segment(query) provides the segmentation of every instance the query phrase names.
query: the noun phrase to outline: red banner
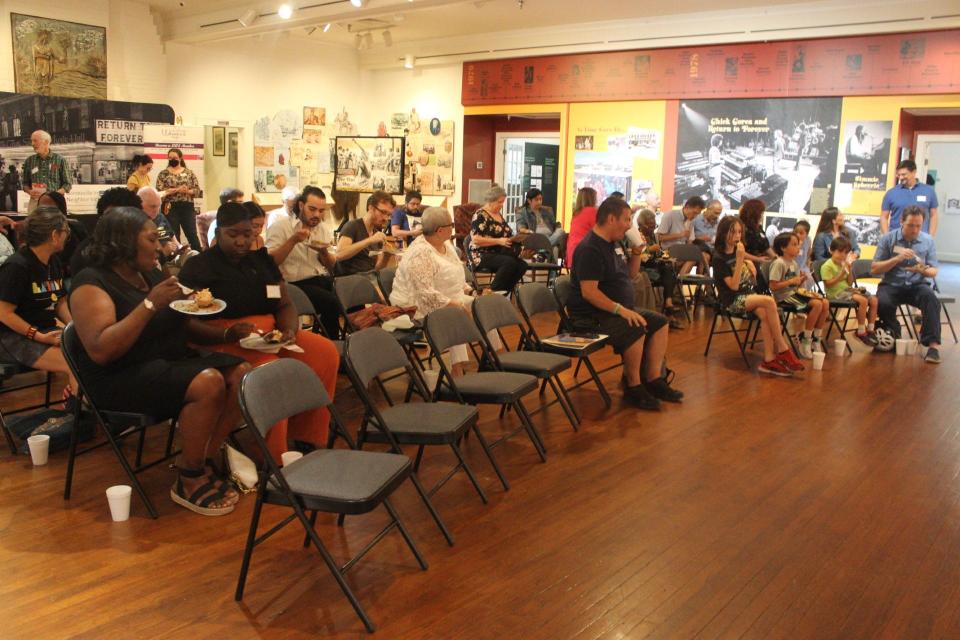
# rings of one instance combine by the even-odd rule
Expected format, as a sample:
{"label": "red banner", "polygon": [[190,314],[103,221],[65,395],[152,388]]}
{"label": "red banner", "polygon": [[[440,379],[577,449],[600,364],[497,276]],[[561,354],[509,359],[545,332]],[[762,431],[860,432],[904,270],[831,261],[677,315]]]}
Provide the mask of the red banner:
{"label": "red banner", "polygon": [[949,93],[960,92],[960,30],[885,35],[596,53],[470,62],[463,64],[462,101],[464,106],[550,102],[592,102],[624,100],[877,95]]}

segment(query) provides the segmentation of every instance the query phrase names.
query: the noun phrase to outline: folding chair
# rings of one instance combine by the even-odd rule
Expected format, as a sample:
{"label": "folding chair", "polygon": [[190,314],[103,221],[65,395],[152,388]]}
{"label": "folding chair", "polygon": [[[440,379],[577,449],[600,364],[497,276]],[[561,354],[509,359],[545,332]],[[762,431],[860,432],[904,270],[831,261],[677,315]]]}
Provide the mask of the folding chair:
{"label": "folding chair", "polygon": [[[471,257],[472,235],[468,234],[464,239],[464,243],[466,259],[465,265],[471,275],[467,279],[468,282],[472,282],[475,290],[479,293],[486,287],[490,286],[493,280],[495,272],[493,270],[481,268],[474,265]],[[485,281],[481,282],[479,276],[485,276]]]}
{"label": "folding chair", "polygon": [[[784,302],[778,302],[777,305],[778,314],[781,325],[781,331],[791,349],[798,358],[801,356],[797,345],[798,341],[794,335],[790,333],[789,326],[789,322],[792,315],[796,315],[798,312],[796,308],[788,303]],[[770,273],[772,262],[765,262],[760,264],[760,272],[767,283],[770,283]],[[758,322],[757,328],[760,327]]]}
{"label": "folding chair", "polygon": [[[747,368],[752,368],[745,350],[756,342],[756,335],[759,329],[759,320],[756,315],[751,312],[732,312],[717,302],[714,306],[714,315],[704,354],[708,357],[713,337],[717,335],[733,333],[742,358]],[[742,334],[737,328],[734,319],[748,322]],[[717,330],[717,324],[722,318],[730,328],[723,330]]]}
{"label": "folding chair", "polygon": [[[41,408],[49,407],[51,400],[52,373],[46,371],[42,382],[32,382],[9,387],[5,386],[7,381],[18,375],[34,373],[38,371],[13,362],[0,362],[0,396],[17,391],[44,386],[45,390],[44,399],[42,403],[30,405],[7,411],[6,415],[12,415]],[[11,455],[17,455],[17,449],[14,437],[4,418],[4,412],[0,409],[0,428],[3,432]]]}
{"label": "folding chair", "polygon": [[[62,331],[61,348],[66,361],[78,384],[76,392],[76,407],[73,424],[79,426],[84,400],[105,435],[105,441],[77,451],[78,429],[74,428],[71,433],[63,499],[68,500],[71,494],[74,466],[77,457],[107,445],[111,447],[128,477],[131,485],[144,503],[151,517],[157,519],[159,515],[152,502],[146,494],[137,476],[141,472],[170,460],[180,454],[179,450],[173,451],[173,443],[177,420],[169,418],[169,428],[164,455],[158,459],[143,465],[142,460],[146,428],[166,422],[168,418],[140,413],[111,411],[99,409],[91,396],[87,393],[77,365],[82,346],[72,322]],[[120,443],[126,438],[135,434],[139,435],[135,460],[133,467],[120,448]]]}
{"label": "folding chair", "polygon": [[[305,363],[291,359],[281,359],[253,369],[244,376],[239,394],[241,410],[263,454],[256,496],[235,595],[237,602],[242,599],[253,549],[294,520],[299,520],[306,533],[304,548],[312,542],[367,630],[372,633],[376,628],[345,580],[344,574],[396,525],[422,570],[427,570],[427,564],[388,498],[412,473],[412,463],[406,456],[390,453],[335,449],[317,449],[281,469],[267,448],[266,439],[276,421],[316,408],[328,407],[336,429],[342,429],[338,415],[319,379]],[[342,566],[338,566],[318,535],[315,526],[318,512],[356,515],[370,512],[382,504],[390,516],[390,522],[359,552]],[[257,532],[263,504],[291,507],[293,512],[258,538]]]}
{"label": "folding chair", "polygon": [[[503,327],[514,326],[519,327],[521,334],[521,344],[527,343],[524,326],[511,302],[500,296],[482,296],[472,303],[472,313],[490,355],[492,364],[497,370],[534,375],[542,382],[540,391],[541,395],[548,383],[554,392],[556,399],[531,412],[531,416],[556,403],[560,404],[574,430],[578,430],[580,418],[573,407],[559,374],[570,368],[570,358],[563,355],[533,350],[523,350],[509,351],[500,331]],[[491,331],[497,331],[506,350],[503,354],[496,352],[487,334]]]}
{"label": "folding chair", "polygon": [[[833,328],[837,329],[841,339],[845,339],[851,311],[855,312],[858,306],[856,302],[851,300],[829,300],[829,305],[830,321],[827,331],[823,339],[826,344],[828,344]],[[814,282],[818,290],[823,293],[821,272],[820,271],[822,266],[828,258],[815,261],[812,265],[812,274]],[[839,312],[845,310],[844,320],[842,326],[838,318]],[[846,349],[852,353],[852,349],[848,344]]]}
{"label": "folding chair", "polygon": [[456,345],[478,343],[481,351],[480,361],[491,361],[489,352],[478,329],[461,310],[445,307],[428,314],[425,319],[425,332],[431,348],[439,363],[440,373],[433,399],[449,398],[462,404],[491,404],[511,407],[516,413],[521,423],[521,427],[492,443],[491,449],[521,430],[525,430],[542,461],[546,462],[546,448],[540,435],[534,426],[521,398],[538,387],[537,378],[526,374],[497,371],[471,373],[455,378],[439,354]]}
{"label": "folding chair", "polygon": [[377,279],[379,288],[386,302],[389,304],[390,296],[398,267],[387,267],[376,272]]}
{"label": "folding chair", "polygon": [[387,332],[379,328],[370,328],[351,335],[348,339],[347,357],[351,380],[365,407],[364,418],[359,431],[358,444],[361,448],[365,442],[387,443],[395,453],[403,453],[399,445],[414,445],[418,447],[412,479],[416,480],[425,447],[431,445],[445,445],[451,447],[459,463],[426,493],[433,496],[462,467],[484,504],[487,498],[474,473],[462,454],[460,443],[469,430],[474,432],[505,489],[509,491],[509,486],[477,425],[478,413],[476,407],[450,402],[428,402],[396,404],[386,395],[388,408],[379,408],[368,390],[371,382],[383,373],[402,368],[414,384],[419,386],[422,397],[430,396],[419,371],[411,366],[400,347]]}
{"label": "folding chair", "polygon": [[542,251],[546,251],[550,256],[550,260],[546,262],[529,260],[527,261],[528,269],[527,274],[531,274],[533,281],[537,281],[537,274],[545,273],[547,277],[546,279],[548,284],[553,280],[562,268],[553,256],[553,246],[547,236],[539,233],[530,233],[523,240],[522,245],[524,249],[529,249],[536,253]]}
{"label": "folding chair", "polygon": [[[705,290],[711,290],[714,284],[714,279],[706,274],[694,274],[690,273],[683,275],[678,274],[678,278],[685,315],[688,322],[692,322],[692,315],[696,310],[697,302],[702,300]],[[669,253],[679,267],[688,262],[694,262],[698,265],[702,263],[703,250],[700,246],[690,243],[669,246]],[[690,296],[689,301],[685,291],[685,287],[693,286],[693,292]]]}
{"label": "folding chair", "polygon": [[945,320],[941,320],[941,325],[946,325],[950,330],[956,344],[958,340],[957,335],[948,311],[947,304],[952,304],[956,303],[956,298],[954,295],[941,293],[938,285],[935,279],[933,281],[933,288],[941,305],[941,309]]}
{"label": "folding chair", "polygon": [[[622,361],[608,367],[598,372],[589,358],[590,355],[606,345],[605,341],[586,348],[581,352],[577,354],[578,362],[573,375],[577,379],[581,365],[585,366],[601,394],[602,398],[607,409],[612,406],[612,401],[598,374],[622,367]],[[567,304],[572,293],[572,282],[569,275],[562,275],[555,279],[553,291],[556,304],[556,310],[560,317],[560,321],[557,332],[574,330],[570,319],[567,313]],[[553,352],[564,352],[551,345],[544,345],[544,349]],[[571,390],[581,387],[583,383],[579,383],[571,388]]]}

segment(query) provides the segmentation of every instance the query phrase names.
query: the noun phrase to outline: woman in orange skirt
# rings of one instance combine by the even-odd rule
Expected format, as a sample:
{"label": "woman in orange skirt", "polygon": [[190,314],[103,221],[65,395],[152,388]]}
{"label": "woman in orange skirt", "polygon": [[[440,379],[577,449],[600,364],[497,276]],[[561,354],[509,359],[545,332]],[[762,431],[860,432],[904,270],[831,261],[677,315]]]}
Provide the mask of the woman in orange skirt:
{"label": "woman in orange skirt", "polygon": [[[179,275],[180,282],[194,290],[209,289],[213,297],[227,302],[224,311],[206,322],[227,330],[239,321],[245,325],[231,331],[229,336],[235,340],[250,333],[259,332],[265,335],[275,330],[280,332],[280,342],[294,344],[303,352],[282,348],[275,354],[243,348],[238,342],[204,346],[208,349],[234,354],[257,366],[281,358],[293,358],[305,362],[321,379],[331,399],[334,395],[339,359],[334,343],[322,336],[299,328],[299,319],[278,268],[265,249],[251,250],[254,234],[248,210],[240,203],[226,203],[217,212],[216,246],[186,262]],[[288,440],[304,442],[320,447],[326,444],[329,425],[329,411],[325,408],[308,411],[278,423],[271,431],[267,440],[268,447],[276,460],[289,449]]]}

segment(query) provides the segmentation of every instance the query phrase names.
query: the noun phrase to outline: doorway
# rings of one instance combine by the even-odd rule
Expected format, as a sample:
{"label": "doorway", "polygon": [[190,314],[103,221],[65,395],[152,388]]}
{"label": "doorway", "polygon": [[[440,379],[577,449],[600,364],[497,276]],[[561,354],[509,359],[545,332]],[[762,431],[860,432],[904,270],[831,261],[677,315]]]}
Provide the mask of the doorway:
{"label": "doorway", "polygon": [[559,135],[553,132],[531,132],[520,136],[510,133],[496,133],[496,152],[495,181],[505,189],[507,196],[503,211],[505,219],[510,225],[515,225],[515,211],[523,206],[525,193],[531,188],[539,188],[543,193],[544,205],[556,210],[558,190],[558,173],[560,142]]}
{"label": "doorway", "polygon": [[918,134],[917,139],[916,159],[919,181],[926,181],[929,175],[935,182],[934,187],[939,205],[938,210],[938,227],[936,239],[938,257],[942,260],[952,262],[960,262],[960,134]]}

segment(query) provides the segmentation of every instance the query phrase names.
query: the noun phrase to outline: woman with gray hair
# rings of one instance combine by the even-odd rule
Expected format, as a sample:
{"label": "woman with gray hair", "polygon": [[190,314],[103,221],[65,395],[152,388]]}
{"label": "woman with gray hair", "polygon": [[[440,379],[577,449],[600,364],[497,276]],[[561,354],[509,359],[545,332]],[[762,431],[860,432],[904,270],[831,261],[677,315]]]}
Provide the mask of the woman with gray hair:
{"label": "woman with gray hair", "polygon": [[501,212],[506,198],[506,191],[498,186],[492,186],[484,196],[485,203],[475,214],[471,224],[471,235],[470,258],[474,267],[496,273],[490,287],[495,291],[503,291],[512,292],[525,273],[527,265],[518,255],[523,236],[515,235],[504,219]]}
{"label": "woman with gray hair", "polygon": [[40,205],[26,220],[26,244],[0,266],[0,357],[34,369],[67,374],[72,388],[77,389],[60,348],[60,331],[57,326],[58,317],[64,322],[70,322],[70,314],[66,304],[66,290],[62,266],[57,254],[62,251],[70,232],[67,220],[57,207]]}
{"label": "woman with gray hair", "polygon": [[[416,306],[416,318],[421,319],[430,313],[444,307],[459,308],[468,314],[473,298],[469,295],[463,266],[451,241],[454,223],[451,215],[446,209],[439,207],[430,207],[422,214],[421,223],[423,234],[415,240],[404,253],[399,265],[390,297],[390,303],[397,306]],[[469,359],[466,345],[458,345],[451,349],[452,368],[454,375],[462,375],[464,363]],[[499,346],[499,340],[495,334],[491,337],[495,347]]]}

